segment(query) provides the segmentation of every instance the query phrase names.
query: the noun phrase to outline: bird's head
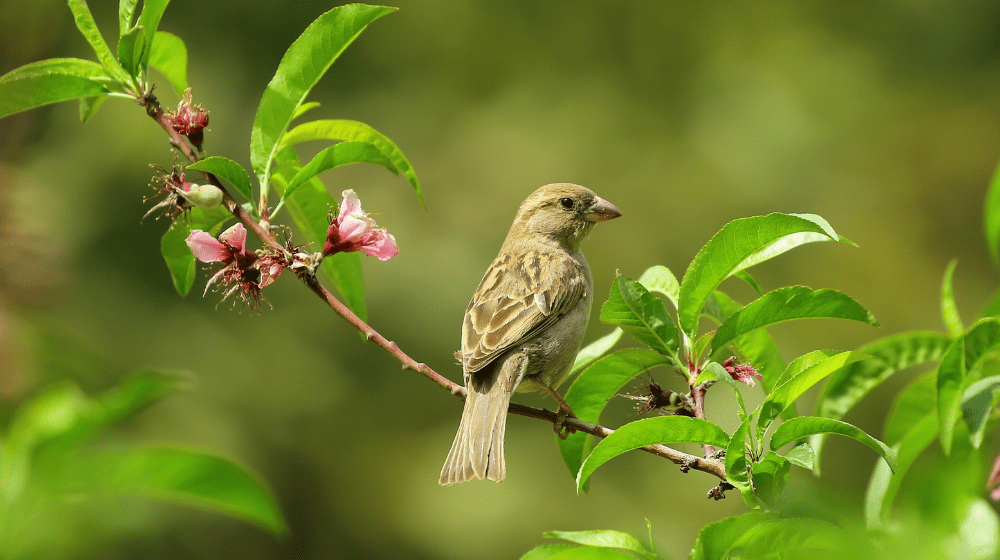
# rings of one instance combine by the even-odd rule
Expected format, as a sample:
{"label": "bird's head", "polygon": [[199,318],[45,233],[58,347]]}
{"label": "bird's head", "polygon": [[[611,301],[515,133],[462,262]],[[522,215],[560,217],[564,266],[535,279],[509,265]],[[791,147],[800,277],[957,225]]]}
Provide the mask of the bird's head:
{"label": "bird's head", "polygon": [[556,183],[543,186],[535,191],[521,204],[511,234],[519,229],[524,232],[570,249],[576,249],[595,223],[613,219],[622,215],[618,208],[585,187],[568,183]]}

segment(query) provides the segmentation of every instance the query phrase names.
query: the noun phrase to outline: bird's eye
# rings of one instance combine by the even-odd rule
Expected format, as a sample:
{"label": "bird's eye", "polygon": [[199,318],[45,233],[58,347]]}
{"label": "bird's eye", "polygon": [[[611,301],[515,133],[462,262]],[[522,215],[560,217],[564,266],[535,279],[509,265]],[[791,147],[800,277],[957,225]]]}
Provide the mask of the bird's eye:
{"label": "bird's eye", "polygon": [[574,208],[575,204],[572,198],[566,197],[561,198],[559,202],[563,208],[567,210],[571,210]]}

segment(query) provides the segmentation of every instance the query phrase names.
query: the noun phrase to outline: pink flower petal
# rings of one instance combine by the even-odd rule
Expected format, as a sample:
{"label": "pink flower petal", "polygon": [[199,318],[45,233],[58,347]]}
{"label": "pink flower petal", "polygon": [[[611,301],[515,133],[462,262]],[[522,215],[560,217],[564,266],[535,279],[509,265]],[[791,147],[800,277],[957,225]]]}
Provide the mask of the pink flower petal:
{"label": "pink flower petal", "polygon": [[205,263],[218,262],[227,262],[232,260],[230,252],[224,244],[214,238],[208,233],[204,231],[196,229],[187,237],[186,242],[192,252],[198,260]]}
{"label": "pink flower petal", "polygon": [[342,192],[343,200],[340,206],[338,217],[341,222],[349,214],[359,213],[363,214],[360,201],[355,192],[351,189],[347,189]]}
{"label": "pink flower petal", "polygon": [[361,248],[366,254],[376,257],[381,261],[385,261],[395,256],[400,252],[393,236],[382,229],[371,230],[371,240]]}
{"label": "pink flower petal", "polygon": [[241,223],[237,223],[219,235],[219,239],[235,249],[237,253],[241,253],[245,251],[247,231]]}

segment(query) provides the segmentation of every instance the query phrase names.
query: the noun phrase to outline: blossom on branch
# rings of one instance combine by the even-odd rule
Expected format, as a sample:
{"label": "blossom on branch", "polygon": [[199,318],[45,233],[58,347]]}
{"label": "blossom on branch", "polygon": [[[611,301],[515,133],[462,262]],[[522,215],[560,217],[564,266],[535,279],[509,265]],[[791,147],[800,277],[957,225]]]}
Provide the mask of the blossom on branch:
{"label": "blossom on branch", "polygon": [[721,364],[733,379],[744,383],[752,387],[756,385],[753,377],[762,380],[762,376],[750,363],[736,364],[734,358],[730,357]]}
{"label": "blossom on branch", "polygon": [[387,260],[397,255],[399,251],[393,236],[383,228],[376,228],[375,220],[362,210],[360,201],[353,190],[349,189],[342,192],[343,197],[338,214],[331,221],[323,248],[323,255],[327,256],[340,252],[362,251],[383,261]]}
{"label": "blossom on branch", "polygon": [[[225,231],[216,239],[203,230],[193,230],[185,241],[196,258],[201,262],[210,263],[218,262],[225,265],[208,280],[204,294],[216,282],[221,289],[227,289],[222,301],[238,291],[242,299],[259,311],[261,298],[261,273],[258,267],[258,258],[256,254],[246,250],[246,230],[240,222]],[[268,283],[281,274],[279,269]]]}
{"label": "blossom on branch", "polygon": [[166,114],[170,121],[171,127],[177,132],[188,137],[189,141],[200,151],[203,143],[205,129],[209,123],[209,115],[203,106],[192,104],[193,96],[192,90],[189,86],[185,91],[182,99],[179,103],[176,112],[167,110]]}
{"label": "blossom on branch", "polygon": [[157,192],[150,197],[144,198],[144,202],[161,196],[164,198],[158,202],[143,216],[142,220],[159,209],[161,214],[157,218],[166,215],[172,220],[185,213],[195,206],[209,209],[217,207],[221,204],[223,196],[222,190],[212,184],[198,185],[187,181],[185,175],[175,162],[174,168],[169,172],[158,166],[153,166],[163,173],[153,178],[151,184]]}

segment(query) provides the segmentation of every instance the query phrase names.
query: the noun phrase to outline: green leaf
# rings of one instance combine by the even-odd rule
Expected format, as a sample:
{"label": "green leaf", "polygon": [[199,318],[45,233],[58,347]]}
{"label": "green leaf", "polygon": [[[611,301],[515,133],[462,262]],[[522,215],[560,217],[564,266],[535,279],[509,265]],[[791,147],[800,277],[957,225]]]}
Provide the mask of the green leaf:
{"label": "green leaf", "polygon": [[941,312],[943,321],[950,334],[953,338],[959,337],[964,333],[965,329],[958,311],[953,292],[953,276],[958,260],[954,258],[949,264],[946,270],[942,281],[941,294]]}
{"label": "green leaf", "polygon": [[759,508],[750,481],[747,459],[748,436],[751,424],[755,416],[752,414],[743,420],[733,435],[727,448],[725,457],[727,481],[740,491],[748,507],[752,509]]}
{"label": "green leaf", "polygon": [[138,0],[119,0],[119,36],[124,36],[133,26],[134,13]]}
{"label": "green leaf", "polygon": [[158,26],[169,0],[143,0],[143,8],[136,25],[144,27],[146,38],[146,42],[144,54],[140,67],[144,70],[148,67],[150,58],[152,51],[152,45],[158,30]]}
{"label": "green leaf", "polygon": [[543,534],[547,538],[557,538],[583,545],[619,549],[635,553],[648,560],[656,560],[656,555],[648,549],[636,538],[628,533],[612,530],[592,530],[590,531],[550,531]]}
{"label": "green leaf", "polygon": [[996,289],[993,293],[981,312],[979,316],[981,318],[995,317],[1000,316],[1000,289]]}
{"label": "green leaf", "polygon": [[982,359],[1000,349],[1000,322],[995,318],[987,318],[979,321],[969,328],[964,337],[965,341],[966,365],[966,372],[975,372]]}
{"label": "green leaf", "polygon": [[613,284],[608,300],[601,307],[600,321],[621,327],[625,332],[657,351],[669,356],[675,356],[679,343],[679,334],[672,318],[668,315],[662,300],[648,292],[644,285],[619,274]]}
{"label": "green leaf", "polygon": [[648,269],[642,274],[638,280],[639,283],[646,287],[648,291],[660,293],[668,298],[676,309],[678,305],[679,289],[680,289],[678,281],[671,271],[667,267],[660,265],[656,265]]}
{"label": "green leaf", "polygon": [[952,345],[942,359],[938,369],[937,380],[937,408],[940,436],[942,448],[946,456],[950,454],[951,449],[954,426],[959,417],[961,396],[966,374],[966,358],[964,338],[959,338]]}
{"label": "green leaf", "polygon": [[[336,209],[337,205],[322,183],[315,177],[302,185],[290,196],[285,199],[285,204],[307,243],[311,243],[319,249],[324,242],[329,225],[328,215],[331,208]],[[364,284],[359,252],[342,252],[323,259],[321,269],[344,299],[347,305],[361,320],[368,320],[364,298]],[[301,169],[302,165],[293,149],[288,148],[279,152],[276,158],[278,165],[272,177],[279,196],[283,194],[288,183]]]}
{"label": "green leaf", "polygon": [[200,229],[215,235],[223,225],[233,216],[221,206],[210,210],[195,208],[191,210],[188,224],[179,219],[165,232],[161,239],[161,253],[166,263],[176,290],[183,297],[189,293],[193,285],[196,273],[195,258],[185,241],[193,229]]}
{"label": "green leaf", "polygon": [[830,357],[823,359],[777,386],[765,399],[759,407],[760,411],[757,423],[756,436],[761,439],[769,426],[788,405],[796,400],[808,389],[841,367],[868,358],[866,354],[848,351],[839,353]]}
{"label": "green leaf", "polygon": [[565,551],[550,557],[553,560],[633,560],[636,558],[628,554],[611,549],[598,547],[581,546]]}
{"label": "green leaf", "polygon": [[758,296],[763,296],[765,292],[757,281],[748,273],[744,269],[733,274],[733,276],[742,280],[750,286],[756,292]]}
{"label": "green leaf", "polygon": [[290,131],[281,139],[281,147],[292,146],[300,142],[318,140],[347,141],[361,141],[373,144],[383,153],[409,182],[417,195],[426,212],[426,205],[419,181],[412,166],[397,146],[387,137],[368,125],[357,121],[345,120],[318,120],[301,124]]}
{"label": "green leaf", "polygon": [[48,104],[75,99],[106,95],[112,92],[117,83],[100,65],[90,61],[75,59],[49,59],[22,66],[0,77],[0,118]]}
{"label": "green leaf", "polygon": [[241,195],[253,204],[253,200],[251,181],[249,174],[239,163],[221,156],[213,156],[201,160],[188,166],[187,169],[196,170],[211,173],[225,180],[233,185]]}
{"label": "green leaf", "polygon": [[577,546],[568,544],[553,544],[539,545],[521,556],[519,560],[547,560],[562,552],[572,549],[577,549]]}
{"label": "green leaf", "polygon": [[602,440],[584,462],[577,477],[577,486],[578,492],[589,477],[597,468],[609,460],[628,451],[640,448],[648,445],[674,443],[694,443],[724,448],[728,446],[729,436],[715,424],[704,420],[682,416],[664,416],[660,417],[642,419],[626,424]]}
{"label": "green leaf", "polygon": [[747,410],[741,393],[739,389],[738,382],[734,379],[728,373],[722,365],[716,362],[709,362],[696,379],[696,384],[708,381],[719,381],[730,386],[734,392],[736,396],[739,409],[739,416],[741,421],[747,417]]}
{"label": "green leaf", "polygon": [[893,448],[896,453],[896,469],[893,473],[886,462],[877,462],[868,486],[865,499],[865,516],[869,527],[878,527],[887,519],[905,474],[916,459],[934,440],[938,435],[937,413],[933,411],[911,427]]}
{"label": "green leaf", "polygon": [[267,191],[272,163],[279,150],[279,143],[296,112],[310,91],[331,65],[354,39],[373,21],[395,10],[396,8],[351,4],[335,8],[323,14],[310,24],[288,49],[282,59],[274,76],[268,85],[259,104],[253,125],[250,149],[253,168],[258,177],[263,191]]}
{"label": "green leaf", "polygon": [[896,471],[896,460],[895,453],[886,445],[855,426],[841,421],[827,418],[811,417],[797,417],[782,423],[775,431],[770,440],[770,449],[776,450],[788,443],[812,435],[822,433],[842,435],[856,440],[868,446],[877,452],[886,462],[891,470]]}
{"label": "green leaf", "polygon": [[571,377],[588,366],[602,356],[616,344],[620,339],[624,332],[619,328],[615,328],[612,332],[604,336],[581,349],[577,356],[571,369],[569,375]]}
{"label": "green leaf", "polygon": [[[782,518],[765,521],[750,528],[731,542],[728,549],[731,555],[721,557],[728,559],[752,559],[821,558],[845,558],[849,553],[867,552],[864,542],[848,540],[848,534],[841,528],[827,521],[811,518]],[[863,558],[873,557],[864,553]]]}
{"label": "green leaf", "polygon": [[884,440],[887,445],[894,446],[902,440],[910,430],[927,416],[936,413],[936,372],[928,372],[914,380],[898,393],[891,406],[883,430]]}
{"label": "green leaf", "polygon": [[166,77],[171,83],[175,92],[179,97],[183,97],[184,91],[188,88],[187,75],[187,67],[188,55],[186,46],[183,40],[177,36],[167,32],[157,31],[152,42],[149,58],[149,65],[153,67]]}
{"label": "green leaf", "polygon": [[131,76],[121,65],[118,60],[112,53],[97,27],[89,8],[85,0],[68,0],[68,4],[73,15],[77,27],[93,49],[98,59],[106,72],[122,83],[127,83],[131,81]]}
{"label": "green leaf", "polygon": [[712,353],[728,344],[737,337],[762,327],[790,320],[808,318],[839,318],[863,322],[873,326],[879,326],[874,316],[854,299],[839,291],[826,289],[815,290],[802,286],[792,286],[771,291],[748,305],[728,318],[718,329],[713,342]]}
{"label": "green leaf", "polygon": [[298,107],[293,115],[292,120],[297,119],[307,112],[313,109],[320,107],[322,103],[316,102],[308,102],[302,104]]}
{"label": "green leaf", "polygon": [[329,169],[353,163],[371,163],[383,166],[394,174],[399,174],[392,162],[386,158],[376,146],[367,142],[348,141],[336,144],[321,151],[293,177],[284,191],[283,197],[290,196],[300,185],[316,176],[320,173]]}
{"label": "green leaf", "polygon": [[964,392],[962,396],[961,408],[963,417],[969,428],[970,436],[970,441],[973,447],[977,449],[981,446],[990,413],[1000,401],[1000,376],[993,376],[978,381],[970,385]]}
{"label": "green leaf", "polygon": [[801,442],[790,449],[784,456],[788,460],[793,464],[806,469],[813,470],[815,463],[815,454],[811,445],[806,442]]}
{"label": "green leaf", "polygon": [[690,560],[728,560],[732,558],[729,553],[738,539],[755,527],[772,519],[770,514],[751,512],[740,516],[725,518],[702,528],[697,537],[690,556]]}
{"label": "green leaf", "polygon": [[79,103],[81,124],[84,124],[90,120],[96,113],[107,97],[106,95],[100,95],[96,96],[80,98]]}
{"label": "green leaf", "polygon": [[738,219],[726,225],[704,246],[689,266],[681,283],[678,313],[682,330],[693,335],[697,328],[698,318],[706,300],[723,280],[737,272],[774,257],[802,244],[819,241],[838,241],[839,237],[823,218],[810,214],[784,214],[774,213],[769,215]]}
{"label": "green leaf", "polygon": [[[785,368],[784,362],[780,352],[772,336],[764,329],[759,329],[745,334],[737,338],[733,343],[739,351],[742,356],[752,363],[763,378],[762,382],[765,392],[769,392],[775,385]],[[713,298],[717,301],[727,317],[732,315],[739,311],[743,306],[725,294],[716,290],[713,294]],[[794,404],[786,410],[786,414],[797,415]]]}
{"label": "green leaf", "polygon": [[770,452],[759,462],[753,464],[752,474],[754,491],[760,500],[766,504],[775,504],[783,491],[790,473],[791,462],[773,452]]}
{"label": "green leaf", "polygon": [[[840,419],[874,388],[897,372],[919,365],[940,360],[952,342],[948,336],[933,332],[906,332],[889,336],[861,347],[858,351],[872,356],[872,359],[854,363],[838,371],[831,376],[818,399],[815,408],[817,416]],[[817,455],[817,472],[825,438],[823,434],[809,439]],[[887,442],[891,445],[894,441],[887,436]]]}
{"label": "green leaf", "polygon": [[[610,399],[625,387],[634,377],[653,367],[671,363],[669,358],[649,349],[632,348],[619,351],[597,360],[578,376],[565,394],[565,398],[579,419],[586,422],[598,423],[602,412]],[[568,435],[565,440],[557,440],[557,444],[564,461],[572,474],[576,476],[583,462],[585,454],[593,447],[594,437],[581,432],[576,432]]]}
{"label": "green leaf", "polygon": [[138,77],[143,59],[146,54],[144,50],[146,46],[145,30],[140,26],[136,26],[130,30],[120,38],[117,47],[117,58],[120,64],[131,77]]}
{"label": "green leaf", "polygon": [[1000,168],[998,168],[993,177],[989,189],[984,205],[984,217],[983,221],[985,238],[991,255],[995,264],[1000,265]]}
{"label": "green leaf", "polygon": [[276,534],[285,534],[286,527],[276,500],[264,483],[244,468],[226,459],[198,452],[174,449],[138,449],[97,455],[91,459],[92,472],[101,477],[111,491],[145,495],[203,507],[252,522]]}

